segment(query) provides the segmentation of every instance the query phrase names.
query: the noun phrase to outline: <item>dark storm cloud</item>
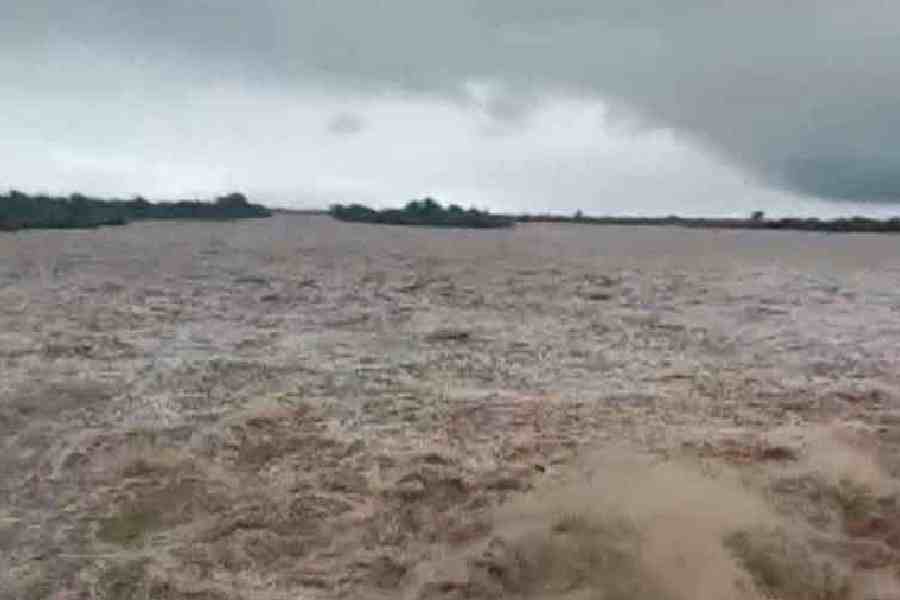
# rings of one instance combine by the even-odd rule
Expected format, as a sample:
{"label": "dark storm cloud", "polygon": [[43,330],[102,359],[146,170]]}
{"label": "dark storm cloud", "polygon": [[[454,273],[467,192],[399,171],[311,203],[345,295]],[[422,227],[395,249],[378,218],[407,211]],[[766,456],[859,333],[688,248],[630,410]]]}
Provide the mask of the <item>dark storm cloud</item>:
{"label": "dark storm cloud", "polygon": [[[801,1],[655,0],[491,0],[391,0],[364,2],[345,0],[155,0],[6,0],[5,18],[0,19],[0,51],[40,65],[70,48],[87,46],[100,54],[114,54],[138,64],[166,60],[187,77],[239,81],[251,85],[264,81],[288,88],[303,85],[344,86],[364,91],[402,90],[459,99],[468,81],[493,81],[531,95],[568,93],[601,96],[619,110],[655,125],[674,128],[761,177],[767,184],[826,198],[884,201],[900,200],[900,66],[900,5],[888,0],[813,0]],[[531,104],[501,96],[487,102],[486,111],[500,119],[521,118]]]}

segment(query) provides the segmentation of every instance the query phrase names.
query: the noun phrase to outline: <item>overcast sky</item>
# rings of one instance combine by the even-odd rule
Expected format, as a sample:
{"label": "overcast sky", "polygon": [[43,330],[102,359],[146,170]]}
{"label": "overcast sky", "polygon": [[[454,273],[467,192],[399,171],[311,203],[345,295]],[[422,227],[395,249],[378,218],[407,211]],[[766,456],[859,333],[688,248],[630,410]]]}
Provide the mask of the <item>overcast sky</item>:
{"label": "overcast sky", "polygon": [[207,196],[236,188],[272,205],[311,207],[357,200],[386,207],[429,194],[445,201],[503,210],[585,212],[591,214],[745,214],[758,208],[774,215],[900,214],[900,3],[891,0],[221,0],[0,0],[0,188],[106,195]]}

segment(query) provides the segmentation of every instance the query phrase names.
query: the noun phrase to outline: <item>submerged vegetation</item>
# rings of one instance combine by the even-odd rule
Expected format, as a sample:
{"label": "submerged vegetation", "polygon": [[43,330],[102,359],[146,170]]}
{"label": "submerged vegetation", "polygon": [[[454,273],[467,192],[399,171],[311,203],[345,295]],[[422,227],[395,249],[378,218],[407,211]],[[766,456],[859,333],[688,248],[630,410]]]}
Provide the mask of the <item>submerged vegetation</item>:
{"label": "submerged vegetation", "polygon": [[242,193],[233,193],[217,198],[213,203],[194,200],[152,203],[140,197],[130,200],[105,200],[74,194],[66,198],[41,195],[32,196],[18,191],[12,191],[0,197],[0,230],[12,230],[36,228],[62,229],[89,228],[107,225],[122,225],[134,220],[153,219],[229,219],[267,217],[272,214],[263,205],[251,204]]}
{"label": "submerged vegetation", "polygon": [[338,220],[347,221],[383,224],[485,229],[511,227],[515,222],[514,218],[492,214],[472,208],[466,210],[459,206],[452,204],[445,208],[430,197],[420,201],[411,201],[402,209],[389,209],[378,211],[360,204],[343,205],[337,204],[330,208],[329,213]]}

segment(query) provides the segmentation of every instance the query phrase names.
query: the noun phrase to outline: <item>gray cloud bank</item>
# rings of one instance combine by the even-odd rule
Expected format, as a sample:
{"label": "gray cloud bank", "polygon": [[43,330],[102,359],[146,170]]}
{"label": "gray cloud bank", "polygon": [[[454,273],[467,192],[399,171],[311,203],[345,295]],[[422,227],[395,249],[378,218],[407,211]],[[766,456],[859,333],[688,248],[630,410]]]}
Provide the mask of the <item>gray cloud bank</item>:
{"label": "gray cloud bank", "polygon": [[363,118],[358,115],[351,113],[341,113],[334,116],[329,122],[327,128],[330,133],[337,135],[353,135],[361,132],[365,127],[365,122]]}
{"label": "gray cloud bank", "polygon": [[[511,92],[481,103],[483,111],[496,120],[527,121],[527,114],[544,94],[602,98],[616,112],[651,127],[670,128],[739,166],[769,186],[820,198],[880,202],[900,202],[900,4],[887,0],[797,0],[681,0],[433,0],[192,0],[1,0],[7,4],[0,19],[0,53],[23,63],[45,65],[76,52],[119,57],[138,69],[147,64],[165,64],[180,76],[289,89],[300,86],[344,88],[360,94],[397,91],[471,103],[467,81],[495,81]],[[328,127],[339,133],[357,133],[364,123],[340,114]],[[40,86],[22,69],[25,86]]]}

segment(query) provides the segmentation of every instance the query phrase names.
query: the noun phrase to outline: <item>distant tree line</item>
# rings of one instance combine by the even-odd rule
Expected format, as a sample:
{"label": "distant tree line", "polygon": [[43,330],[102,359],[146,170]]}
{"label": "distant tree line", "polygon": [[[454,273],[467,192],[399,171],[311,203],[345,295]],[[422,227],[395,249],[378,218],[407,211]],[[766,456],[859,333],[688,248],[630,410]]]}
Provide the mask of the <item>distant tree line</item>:
{"label": "distant tree line", "polygon": [[13,230],[35,228],[53,228],[57,229],[88,228],[109,225],[122,225],[134,220],[157,219],[207,219],[211,220],[268,217],[272,213],[262,205],[251,204],[242,193],[232,193],[218,198],[213,202],[204,202],[196,200],[185,200],[170,202],[150,202],[140,197],[129,200],[104,200],[75,193],[68,197],[54,197],[46,195],[30,195],[14,190],[4,195],[0,193],[0,230]]}
{"label": "distant tree line", "polygon": [[793,218],[767,219],[762,211],[755,211],[747,218],[684,218],[676,216],[656,217],[589,217],[578,211],[574,216],[558,215],[530,215],[526,214],[515,217],[516,221],[523,223],[578,223],[604,225],[675,225],[684,227],[726,229],[789,230],[832,232],[900,233],[900,217],[883,220],[858,216],[854,217],[823,220],[816,218]]}
{"label": "distant tree line", "polygon": [[497,215],[471,208],[467,210],[453,203],[445,208],[432,198],[408,202],[403,209],[388,209],[379,211],[360,204],[341,205],[336,203],[329,210],[330,215],[339,220],[357,222],[400,225],[412,225],[463,228],[477,228],[482,229],[512,227],[515,223],[515,218]]}

